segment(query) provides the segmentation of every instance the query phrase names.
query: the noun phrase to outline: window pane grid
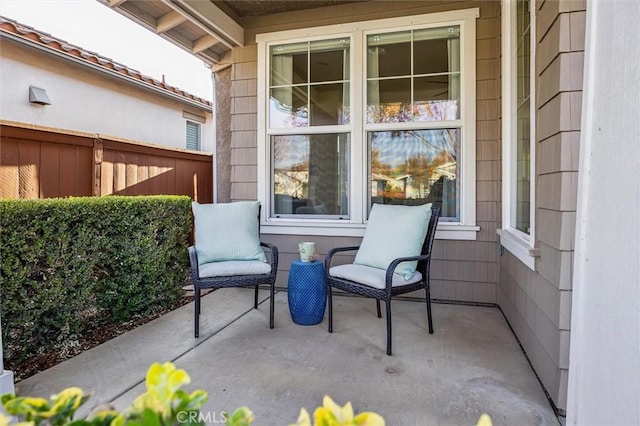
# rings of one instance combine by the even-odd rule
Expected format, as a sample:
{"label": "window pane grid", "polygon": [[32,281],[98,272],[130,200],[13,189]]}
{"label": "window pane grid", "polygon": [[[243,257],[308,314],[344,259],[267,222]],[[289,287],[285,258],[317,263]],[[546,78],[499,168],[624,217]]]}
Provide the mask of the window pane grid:
{"label": "window pane grid", "polygon": [[[267,166],[261,175],[267,179],[265,201],[270,201],[267,211],[275,226],[294,227],[305,222],[320,223],[327,219],[348,219],[349,223],[357,225],[365,222],[372,197],[371,166],[371,141],[382,144],[384,134],[394,134],[387,142],[387,149],[406,155],[405,164],[393,168],[390,178],[406,182],[407,190],[401,199],[396,191],[389,192],[395,202],[409,205],[426,203],[426,197],[437,195],[436,182],[440,179],[440,188],[445,187],[444,220],[450,224],[475,225],[475,207],[469,200],[475,196],[474,186],[458,180],[462,140],[473,141],[474,128],[462,119],[460,100],[464,74],[464,86],[470,90],[466,97],[473,105],[475,86],[461,66],[462,28],[468,26],[473,29],[465,37],[464,50],[472,50],[478,11],[469,9],[463,21],[453,12],[449,24],[429,19],[426,14],[421,28],[392,29],[391,25],[403,25],[396,20],[385,27],[379,25],[382,36],[374,43],[367,44],[367,36],[373,32],[355,26],[336,29],[354,43],[353,52],[362,52],[363,56],[352,58],[349,45],[340,52],[343,75],[320,72],[320,62],[339,56],[328,53],[333,47],[317,48],[315,37],[321,37],[321,33],[300,31],[294,35],[300,37],[278,53],[287,51],[289,56],[299,56],[299,69],[306,71],[295,80],[291,73],[273,73],[271,69],[281,35],[260,37],[258,45],[266,55],[268,74],[280,76],[266,81],[266,114],[260,115],[259,132],[266,137],[267,146],[259,152]],[[382,104],[386,95],[395,104],[390,106],[406,114],[408,120],[367,120],[373,84]],[[403,53],[401,68],[393,60],[376,74],[369,74],[370,47]],[[314,118],[314,109],[329,112],[327,100],[332,96],[340,98],[346,120],[325,117],[325,121]],[[328,211],[316,210],[324,203],[315,201],[320,185],[331,187],[334,194],[329,197],[334,204]],[[429,148],[429,144],[437,146],[434,136],[448,134],[454,149]],[[274,120],[274,102],[279,104],[282,113],[300,118],[289,123]],[[309,152],[303,163],[292,164],[282,161],[282,155],[288,156]],[[296,193],[286,181],[301,173],[306,174]],[[335,142],[338,134],[354,140],[354,150]],[[403,143],[422,146],[415,155],[403,148]],[[465,158],[474,163],[474,156],[465,145]],[[330,170],[334,177],[317,175],[319,169]],[[349,117],[350,95],[355,102],[353,116]],[[337,41],[342,36],[329,33],[324,32]],[[336,186],[335,181],[344,183],[345,190]],[[462,186],[470,189],[466,196],[461,191]],[[397,181],[390,181],[391,189],[396,189]],[[352,75],[351,65],[356,66],[357,73]],[[471,119],[475,115],[471,112],[464,117]],[[475,175],[473,168],[465,177]],[[435,49],[446,54],[435,54]],[[446,108],[451,100],[452,109]],[[337,203],[343,196],[345,202]],[[438,203],[443,204],[441,194]],[[450,55],[458,56],[451,61]],[[344,222],[345,228],[353,229]]]}
{"label": "window pane grid", "polygon": [[[460,67],[460,27],[454,26],[380,34],[367,35],[367,101],[366,122],[371,123],[422,122],[459,119],[461,74]],[[418,54],[418,45],[420,51],[428,53],[424,55]]]}
{"label": "window pane grid", "polygon": [[269,129],[294,128],[349,124],[350,120],[349,78],[350,54],[350,42],[348,38],[338,38],[326,40],[310,41],[272,46],[270,50],[271,58],[271,76],[269,88],[270,99],[269,116]]}

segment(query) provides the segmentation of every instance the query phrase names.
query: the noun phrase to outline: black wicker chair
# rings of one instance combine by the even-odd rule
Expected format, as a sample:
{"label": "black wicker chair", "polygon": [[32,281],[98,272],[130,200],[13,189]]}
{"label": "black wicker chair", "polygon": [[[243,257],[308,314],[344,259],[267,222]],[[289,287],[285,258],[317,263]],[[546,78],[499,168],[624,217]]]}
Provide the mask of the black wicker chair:
{"label": "black wicker chair", "polygon": [[[376,299],[378,318],[381,318],[380,300],[385,301],[386,307],[387,333],[387,355],[392,355],[392,334],[391,311],[391,301],[392,297],[421,289],[425,289],[429,333],[433,335],[433,330],[429,278],[432,247],[440,212],[439,208],[434,206],[431,211],[431,216],[420,256],[399,258],[390,263],[386,271],[385,280],[385,288],[380,289],[355,281],[331,276],[331,263],[335,253],[350,251],[357,251],[359,246],[340,247],[330,250],[325,258],[325,267],[328,292],[328,313],[329,317],[328,332],[333,333],[333,316],[332,289],[336,288],[344,291],[362,296]],[[394,272],[399,263],[418,259],[417,270],[423,276],[420,281],[404,285],[392,285]]]}
{"label": "black wicker chair", "polygon": [[201,308],[201,289],[215,289],[235,287],[244,287],[255,286],[254,309],[258,308],[258,293],[260,285],[269,285],[270,291],[270,320],[269,325],[272,330],[274,327],[274,299],[275,285],[278,263],[278,250],[276,246],[268,243],[260,242],[260,244],[265,250],[270,266],[270,272],[262,274],[253,274],[222,276],[204,277],[200,277],[196,247],[191,245],[188,249],[194,290],[195,308],[194,315],[195,319],[194,326],[194,334],[196,338],[199,337],[199,316]]}

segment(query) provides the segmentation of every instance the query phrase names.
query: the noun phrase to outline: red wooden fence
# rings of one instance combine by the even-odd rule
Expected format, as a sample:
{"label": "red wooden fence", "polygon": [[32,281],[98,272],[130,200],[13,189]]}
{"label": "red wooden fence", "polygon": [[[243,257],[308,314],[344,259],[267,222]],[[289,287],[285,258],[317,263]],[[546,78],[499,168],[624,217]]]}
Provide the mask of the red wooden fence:
{"label": "red wooden fence", "polygon": [[211,154],[189,152],[182,150],[141,144],[83,133],[26,127],[22,125],[4,122],[0,126],[0,198],[25,199],[76,196],[137,195],[167,194],[186,195],[202,203],[212,203],[213,185],[213,163]]}

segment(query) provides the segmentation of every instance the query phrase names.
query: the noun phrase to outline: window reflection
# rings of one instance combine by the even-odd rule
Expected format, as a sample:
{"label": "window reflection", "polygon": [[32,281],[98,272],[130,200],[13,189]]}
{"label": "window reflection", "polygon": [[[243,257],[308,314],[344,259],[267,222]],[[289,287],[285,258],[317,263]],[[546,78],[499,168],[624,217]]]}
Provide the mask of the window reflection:
{"label": "window reflection", "polygon": [[333,134],[299,135],[280,135],[271,137],[273,173],[272,187],[274,196],[272,216],[300,215],[330,216],[349,217],[348,203],[349,149],[350,135],[346,133],[335,133]]}
{"label": "window reflection", "polygon": [[456,120],[460,118],[460,28],[455,26],[391,33],[367,35],[367,106],[366,117],[367,123],[393,123],[419,121]]}
{"label": "window reflection", "polygon": [[269,126],[273,128],[288,128],[350,124],[349,107],[350,42],[348,38],[334,39],[272,46],[270,52],[271,69],[270,73]]}
{"label": "window reflection", "polygon": [[458,171],[459,129],[452,129],[423,130],[381,131],[368,133],[370,178],[370,203],[415,205],[433,203],[441,208],[442,220],[459,221],[459,188]]}

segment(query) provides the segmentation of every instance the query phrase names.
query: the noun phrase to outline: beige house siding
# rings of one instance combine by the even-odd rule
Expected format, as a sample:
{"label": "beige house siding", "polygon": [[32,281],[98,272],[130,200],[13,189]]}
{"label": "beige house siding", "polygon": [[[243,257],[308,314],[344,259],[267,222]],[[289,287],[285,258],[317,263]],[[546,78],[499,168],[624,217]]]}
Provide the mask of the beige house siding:
{"label": "beige house siding", "polygon": [[535,273],[507,251],[501,257],[497,300],[522,344],[535,369],[555,404],[562,412],[566,409],[569,357],[571,305],[571,277],[574,240],[578,174],[578,166],[584,51],[586,5],[584,1],[554,1],[537,2],[536,26],[537,40],[536,65],[537,104],[536,151],[536,245],[540,251]]}
{"label": "beige house siding", "polygon": [[[434,245],[434,260],[432,264],[432,297],[442,299],[486,303],[496,303],[497,262],[498,250],[496,227],[499,220],[500,184],[499,106],[500,98],[499,64],[500,46],[500,3],[484,1],[428,2],[381,2],[349,4],[314,10],[246,19],[246,47],[233,49],[231,60],[233,64],[231,78],[231,200],[249,200],[257,198],[257,48],[254,36],[259,33],[367,20],[479,7],[481,16],[477,21],[477,159],[477,214],[476,218],[480,231],[477,235],[477,241],[457,241],[437,240]],[[345,238],[287,235],[264,235],[263,239],[277,244],[281,253],[278,279],[279,285],[286,284],[289,266],[292,260],[297,257],[297,242],[308,239],[316,241],[319,252],[324,255],[332,246],[358,244],[360,238]]]}
{"label": "beige house siding", "polygon": [[[500,2],[381,2],[335,6],[312,13],[305,11],[250,19],[246,21],[248,43],[254,43],[258,33],[348,22],[476,7],[481,8],[477,24],[477,68],[476,221],[480,228],[476,241],[436,240],[431,272],[433,297],[438,299],[498,304],[502,308],[556,406],[561,410],[566,408],[571,301],[571,274],[576,204],[584,38],[585,5],[583,1],[555,1],[537,2],[536,98],[538,107],[537,122],[536,176],[537,180],[536,211],[537,228],[536,245],[541,252],[534,273],[506,250],[501,256],[496,231],[501,221],[501,162]],[[251,44],[232,51],[231,94],[231,200],[257,199],[257,45]],[[297,257],[297,242],[308,239],[315,241],[321,255],[334,246],[358,244],[359,238],[312,237],[301,235],[263,235],[264,240],[277,244],[281,253],[278,285],[285,286],[291,261]]]}

